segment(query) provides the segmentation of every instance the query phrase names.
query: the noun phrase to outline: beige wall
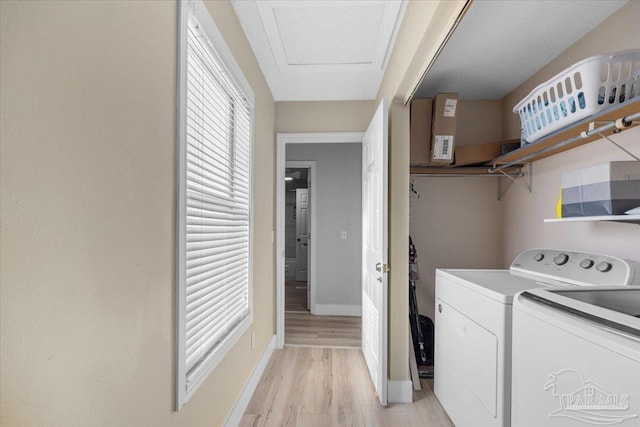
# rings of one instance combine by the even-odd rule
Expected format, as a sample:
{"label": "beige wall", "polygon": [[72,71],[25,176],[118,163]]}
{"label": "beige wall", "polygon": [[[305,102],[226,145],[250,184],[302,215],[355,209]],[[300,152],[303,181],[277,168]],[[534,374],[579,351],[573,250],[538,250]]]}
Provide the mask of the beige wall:
{"label": "beige wall", "polygon": [[[640,260],[640,227],[631,224],[609,223],[543,223],[543,218],[555,218],[555,208],[560,189],[561,173],[610,160],[630,160],[632,159],[607,141],[602,140],[533,163],[533,192],[529,193],[526,189],[515,185],[508,191],[504,199],[503,216],[504,220],[503,235],[503,261],[506,266],[522,250],[535,246],[563,248],[609,254]],[[637,18],[640,14],[640,1],[630,1],[613,15],[535,74],[529,80],[503,99],[503,132],[505,137],[519,137],[519,119],[511,111],[514,105],[540,83],[545,81],[572,64],[586,57],[640,46],[640,27],[637,23]],[[640,129],[635,128],[614,136],[613,139],[640,157]]]}
{"label": "beige wall", "polygon": [[389,140],[388,154],[389,158],[389,173],[388,223],[389,233],[388,246],[389,254],[388,259],[391,270],[388,276],[388,361],[389,379],[393,381],[410,381],[409,370],[409,326],[408,319],[409,311],[408,288],[408,265],[407,258],[409,229],[408,225],[409,211],[408,193],[409,179],[409,156],[410,108],[404,106],[399,102],[393,102],[390,107]]}
{"label": "beige wall", "polygon": [[430,63],[440,45],[462,9],[465,1],[412,1],[408,3],[404,18],[377,97],[377,104],[384,98],[390,105],[389,171],[389,261],[391,269],[389,276],[389,379],[396,381],[406,381],[410,379],[409,373],[408,298],[407,286],[408,268],[407,258],[409,227],[409,107],[403,106],[402,101],[410,95],[413,89],[413,85],[418,83],[426,64]]}
{"label": "beige wall", "polygon": [[407,102],[412,94],[415,88],[420,82],[425,71],[434,59],[438,51],[465,5],[466,0],[413,0],[408,3],[401,27],[398,32],[397,37],[377,98],[386,98],[388,102],[394,101]]}
{"label": "beige wall", "polygon": [[514,106],[518,103],[532,90],[540,84],[546,81],[573,64],[591,56],[605,54],[640,47],[640,25],[638,25],[638,16],[640,16],[640,1],[632,0],[622,7],[598,26],[540,70],[503,99],[503,137],[508,138],[520,138],[520,122],[518,116],[512,112]]}
{"label": "beige wall", "polygon": [[290,101],[290,102],[276,102],[276,131],[284,133],[309,132],[364,132],[367,128],[372,117],[376,105],[374,101]]}
{"label": "beige wall", "polygon": [[[274,264],[272,243],[274,160],[256,162],[255,202],[260,211],[255,223],[254,324],[182,410],[174,413],[175,200],[177,4],[168,1],[128,2],[1,1],[1,194],[1,267],[0,424],[10,426],[51,425],[78,426],[188,426],[221,425],[274,331]],[[209,2],[210,11],[256,94],[255,158],[274,159],[274,103],[232,8],[227,2]],[[251,350],[250,333],[256,333],[256,347]]]}
{"label": "beige wall", "polygon": [[[640,261],[640,227],[632,224],[603,222],[553,223],[543,223],[544,218],[555,218],[562,173],[571,170],[613,160],[633,160],[606,140],[601,140],[533,163],[533,190],[530,194],[526,189],[515,185],[505,194],[503,211],[504,225],[504,262],[507,266],[518,253],[525,249],[533,247],[548,247],[608,254]],[[640,156],[640,128],[634,128],[614,136],[613,139],[635,155]]]}
{"label": "beige wall", "polygon": [[411,194],[411,207],[410,234],[417,250],[420,279],[418,283],[423,286],[417,287],[419,312],[434,319],[435,268],[502,268],[502,204],[497,198],[495,178],[479,177],[430,177],[412,176],[411,180],[419,196]]}
{"label": "beige wall", "polygon": [[[410,234],[417,249],[420,279],[416,288],[420,313],[435,319],[435,268],[502,268],[502,205],[497,197],[496,179],[491,177],[426,177],[415,175],[410,179],[420,197],[412,193],[410,203]],[[501,140],[501,127],[497,125],[502,117],[502,100],[460,100],[457,109],[456,146],[462,146]]]}

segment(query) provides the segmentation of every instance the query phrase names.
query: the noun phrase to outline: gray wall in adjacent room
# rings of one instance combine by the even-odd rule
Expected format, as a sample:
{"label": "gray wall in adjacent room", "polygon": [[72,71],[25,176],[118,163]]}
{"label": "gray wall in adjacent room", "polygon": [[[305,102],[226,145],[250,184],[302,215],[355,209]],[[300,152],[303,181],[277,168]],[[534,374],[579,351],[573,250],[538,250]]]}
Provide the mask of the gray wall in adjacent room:
{"label": "gray wall in adjacent room", "polygon": [[[318,144],[287,144],[286,160],[309,161],[316,161],[316,185],[311,191],[316,191],[316,235],[311,237],[316,240],[316,304],[361,306],[361,243],[362,239],[361,190],[361,143],[320,143]],[[341,231],[347,231],[347,239],[341,239]]]}

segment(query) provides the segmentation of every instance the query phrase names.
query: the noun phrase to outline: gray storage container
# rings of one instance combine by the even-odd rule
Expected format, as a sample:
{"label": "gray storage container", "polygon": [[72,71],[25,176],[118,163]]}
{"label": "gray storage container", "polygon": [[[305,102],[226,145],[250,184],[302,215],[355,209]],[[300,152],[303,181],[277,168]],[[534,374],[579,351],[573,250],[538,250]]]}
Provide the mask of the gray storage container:
{"label": "gray storage container", "polygon": [[617,161],[604,163],[562,174],[562,217],[613,215],[620,215],[630,209],[640,206],[640,161]]}

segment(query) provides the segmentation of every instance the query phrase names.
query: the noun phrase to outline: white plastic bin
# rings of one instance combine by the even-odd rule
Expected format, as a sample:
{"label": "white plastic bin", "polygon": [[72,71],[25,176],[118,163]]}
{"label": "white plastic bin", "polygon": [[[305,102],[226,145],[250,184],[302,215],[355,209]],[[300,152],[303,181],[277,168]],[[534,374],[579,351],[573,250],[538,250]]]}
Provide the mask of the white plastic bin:
{"label": "white plastic bin", "polygon": [[513,112],[519,114],[522,128],[522,143],[532,143],[544,136],[596,113],[604,109],[640,96],[640,49],[633,49],[612,54],[590,57],[575,64],[537,87],[514,107]]}

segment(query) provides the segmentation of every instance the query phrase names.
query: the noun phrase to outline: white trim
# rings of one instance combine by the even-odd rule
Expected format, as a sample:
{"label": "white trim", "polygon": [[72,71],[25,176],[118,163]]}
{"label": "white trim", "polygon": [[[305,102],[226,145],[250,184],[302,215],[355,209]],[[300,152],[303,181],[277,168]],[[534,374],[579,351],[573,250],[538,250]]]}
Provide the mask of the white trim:
{"label": "white trim", "polygon": [[268,343],[260,359],[254,368],[251,374],[247,380],[239,397],[236,401],[224,424],[225,427],[238,426],[245,411],[248,406],[258,384],[276,346],[276,337],[274,334]]}
{"label": "white trim", "polygon": [[393,403],[412,403],[413,399],[413,390],[412,381],[408,380],[389,380],[387,388],[388,388],[388,402]]}
{"label": "white trim", "polygon": [[328,132],[324,133],[280,133],[277,135],[278,141],[277,139],[278,144],[305,143],[361,143],[364,133],[362,132]]}
{"label": "white trim", "polygon": [[316,304],[314,309],[316,309],[314,314],[319,315],[351,316],[357,317],[361,317],[362,313],[362,309],[361,305],[355,305],[333,304]]}
{"label": "white trim", "polygon": [[186,403],[186,388],[181,385],[186,377],[185,344],[184,335],[181,331],[185,331],[185,307],[181,303],[186,297],[184,288],[180,285],[185,277],[185,255],[180,248],[184,247],[186,236],[180,232],[185,226],[184,210],[186,194],[183,190],[185,177],[184,169],[186,154],[181,142],[186,138],[186,114],[184,106],[186,106],[186,82],[187,74],[186,70],[187,52],[188,11],[185,3],[178,3],[178,40],[177,89],[177,131],[176,158],[178,163],[176,167],[177,178],[176,211],[176,230],[175,228],[177,261],[176,272],[176,288],[175,292],[176,302],[176,322],[175,341],[176,359],[175,376],[176,385],[175,408],[177,412]]}
{"label": "white trim", "polygon": [[[375,100],[396,42],[408,0],[342,0],[338,1],[326,0],[303,1],[263,0],[252,1],[232,0],[231,3],[250,43],[273,95],[275,101],[368,100]],[[295,58],[287,58],[286,49],[287,35],[282,33],[282,23],[275,16],[284,9],[300,8],[313,12],[316,7],[342,7],[350,5],[363,6],[380,6],[383,12],[376,33],[376,40],[372,40],[372,51],[365,63],[342,63],[330,60],[325,63],[297,63]]]}
{"label": "white trim", "polygon": [[255,105],[255,96],[253,90],[236,60],[232,52],[224,40],[224,38],[210,14],[206,6],[202,0],[181,0],[180,3],[185,12],[191,7],[193,13],[196,17],[210,41],[214,44],[216,53],[227,68],[231,77],[240,88],[246,97],[249,104]]}
{"label": "white trim", "polygon": [[[255,95],[209,12],[202,0],[181,0],[178,4],[178,32],[177,97],[178,101],[177,112],[177,158],[178,164],[176,168],[178,185],[176,207],[176,249],[178,265],[176,269],[176,366],[176,411],[180,410],[228,352],[246,332],[253,321],[253,263],[254,175]],[[226,69],[228,75],[238,87],[246,98],[250,113],[250,147],[249,169],[251,173],[251,180],[249,184],[249,216],[248,281],[249,315],[239,323],[235,330],[219,344],[215,357],[208,357],[200,369],[205,372],[187,393],[186,388],[185,325],[185,311],[186,291],[182,285],[185,279],[185,255],[182,249],[185,245],[185,235],[180,231],[186,229],[185,207],[186,203],[186,192],[184,192],[186,172],[185,166],[186,150],[186,99],[188,19],[191,14],[195,16],[213,47],[214,52],[219,58]]]}
{"label": "white trim", "polygon": [[[278,133],[276,151],[276,304],[276,347],[281,349],[284,345],[284,313],[285,309],[284,298],[285,271],[284,267],[285,257],[285,243],[284,239],[285,227],[284,215],[285,193],[286,144],[297,143],[361,143],[364,133],[360,132],[341,132],[339,133]],[[315,205],[312,191],[312,210]],[[314,239],[312,234],[312,244]]]}
{"label": "white trim", "polygon": [[311,314],[316,314],[316,280],[317,275],[316,264],[317,266],[316,257],[317,252],[316,239],[316,214],[317,198],[316,183],[317,172],[316,161],[285,161],[285,168],[308,168],[309,172],[311,191],[311,195],[310,226],[310,239],[309,243],[310,259],[310,264],[308,267],[308,284],[310,292],[310,297],[309,306]]}

